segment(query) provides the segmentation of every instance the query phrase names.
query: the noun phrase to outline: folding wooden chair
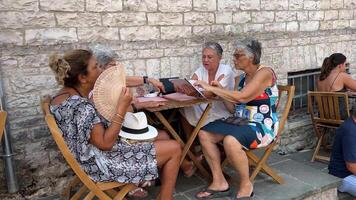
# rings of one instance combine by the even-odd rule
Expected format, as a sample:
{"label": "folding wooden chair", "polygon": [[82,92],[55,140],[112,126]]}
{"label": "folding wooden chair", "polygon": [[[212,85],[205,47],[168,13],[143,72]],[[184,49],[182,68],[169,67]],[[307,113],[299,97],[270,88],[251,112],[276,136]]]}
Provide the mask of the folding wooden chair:
{"label": "folding wooden chair", "polygon": [[[311,116],[312,123],[317,137],[318,138],[316,147],[313,155],[311,161],[314,163],[315,159],[324,161],[328,161],[331,159],[328,157],[319,155],[320,147],[324,141],[324,137],[326,133],[327,129],[335,129],[339,127],[344,121],[341,116],[342,112],[345,117],[351,116],[349,112],[348,95],[346,93],[338,92],[316,92],[308,91],[308,104],[309,112]],[[340,103],[346,106],[342,111],[340,108]]]}
{"label": "folding wooden chair", "polygon": [[[290,85],[282,86],[283,85],[278,85],[279,93],[279,98],[281,101],[281,96],[283,92],[287,92],[287,100],[286,100],[282,116],[279,122],[279,127],[277,135],[275,139],[272,143],[265,147],[258,149],[263,149],[265,150],[262,156],[258,157],[255,153],[252,152],[255,150],[250,150],[246,149],[245,151],[247,156],[249,160],[249,164],[253,166],[254,166],[254,171],[253,169],[251,176],[250,174],[250,179],[252,182],[256,178],[257,174],[261,171],[272,177],[277,183],[281,184],[285,183],[284,182],[283,178],[278,175],[275,171],[268,166],[266,162],[272,151],[274,146],[276,145],[280,138],[282,134],[284,127],[286,121],[291,107],[292,100],[294,96],[295,87]],[[228,163],[228,159],[225,159],[222,164],[222,169]],[[280,103],[277,104],[277,110],[280,106]]]}
{"label": "folding wooden chair", "polygon": [[4,132],[6,122],[7,114],[5,111],[0,111],[0,141],[1,143]]}
{"label": "folding wooden chair", "polygon": [[137,187],[133,184],[130,184],[114,182],[102,182],[97,183],[93,182],[89,176],[81,169],[80,165],[71,153],[62,136],[62,132],[58,127],[55,120],[54,116],[50,113],[49,108],[49,104],[50,100],[49,97],[46,97],[41,100],[41,105],[45,118],[46,122],[55,141],[59,149],[67,162],[76,175],[74,178],[65,189],[64,193],[68,193],[68,189],[77,186],[80,182],[84,185],[69,199],[74,200],[79,199],[83,194],[87,193],[84,199],[86,200],[93,199],[95,196],[101,200],[109,200],[113,199],[116,200],[120,200],[124,199],[125,195],[130,191]]}

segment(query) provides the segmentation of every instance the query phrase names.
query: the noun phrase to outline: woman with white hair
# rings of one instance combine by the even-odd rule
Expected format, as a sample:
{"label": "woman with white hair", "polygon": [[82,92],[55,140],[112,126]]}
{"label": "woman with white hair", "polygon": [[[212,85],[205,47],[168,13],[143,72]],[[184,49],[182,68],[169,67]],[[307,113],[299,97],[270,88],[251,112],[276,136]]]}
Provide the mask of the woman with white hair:
{"label": "woman with white hair", "polygon": [[224,149],[227,157],[239,175],[240,179],[240,185],[233,199],[249,199],[253,194],[253,185],[249,178],[249,169],[248,160],[244,149],[253,149],[266,146],[275,139],[278,128],[278,120],[276,110],[276,106],[278,99],[278,90],[276,82],[276,76],[272,68],[260,64],[261,50],[262,50],[260,42],[251,38],[238,42],[233,56],[235,68],[244,72],[236,81],[235,90],[228,90],[223,88],[219,82],[213,81],[210,85],[200,80],[195,84],[214,94],[224,99],[225,105],[234,116],[226,119],[222,119],[214,121],[203,127],[199,134],[199,138],[202,145],[204,155],[209,165],[213,175],[213,182],[207,187],[195,195],[199,199],[207,199],[231,195],[231,190],[222,172],[220,154],[217,143],[223,142]]}

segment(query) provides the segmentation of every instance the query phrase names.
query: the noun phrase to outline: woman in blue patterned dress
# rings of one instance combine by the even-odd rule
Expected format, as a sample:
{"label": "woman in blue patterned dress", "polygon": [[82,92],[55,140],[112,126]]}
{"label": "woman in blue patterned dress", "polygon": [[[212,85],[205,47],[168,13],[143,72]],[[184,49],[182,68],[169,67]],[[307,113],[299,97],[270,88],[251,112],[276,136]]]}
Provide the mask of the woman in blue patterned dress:
{"label": "woman in blue patterned dress", "polygon": [[181,153],[181,147],[175,140],[162,140],[158,139],[153,142],[146,142],[131,144],[118,140],[118,137],[125,114],[131,107],[132,95],[128,89],[124,88],[121,94],[116,113],[111,124],[100,116],[93,105],[88,99],[89,92],[93,89],[94,84],[101,72],[95,58],[90,51],[77,49],[65,53],[63,57],[53,56],[50,59],[50,67],[55,73],[56,79],[60,85],[64,86],[51,101],[50,109],[54,116],[59,127],[62,131],[63,137],[72,153],[83,169],[95,182],[106,182],[113,181],[125,183],[133,183],[137,184],[144,181],[155,180],[158,176],[158,167],[162,168],[160,199],[165,200],[172,200],[176,179],[178,172]]}
{"label": "woman in blue patterned dress", "polygon": [[203,199],[212,198],[230,195],[231,191],[227,182],[222,172],[220,155],[217,143],[223,142],[225,153],[239,175],[240,179],[240,185],[233,199],[248,198],[253,195],[253,185],[249,179],[249,169],[247,156],[243,149],[253,149],[265,146],[272,142],[276,136],[278,128],[278,120],[276,110],[276,106],[278,99],[278,89],[276,83],[276,76],[272,68],[260,65],[261,49],[261,44],[256,40],[247,39],[237,43],[234,55],[234,62],[235,68],[244,72],[241,76],[237,78],[235,86],[236,91],[231,91],[223,89],[216,81],[210,85],[204,82],[198,82],[196,85],[200,86],[206,90],[212,92],[223,99],[226,106],[233,115],[227,119],[219,119],[204,126],[199,134],[199,138],[202,145],[204,154],[212,171],[213,176],[213,180],[211,184],[196,195],[197,199]]}

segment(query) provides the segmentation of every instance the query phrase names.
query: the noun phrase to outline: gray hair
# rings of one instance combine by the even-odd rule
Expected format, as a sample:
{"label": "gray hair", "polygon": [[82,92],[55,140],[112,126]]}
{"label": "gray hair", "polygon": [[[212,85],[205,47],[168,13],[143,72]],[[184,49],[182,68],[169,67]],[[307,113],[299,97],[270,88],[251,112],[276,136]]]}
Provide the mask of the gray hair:
{"label": "gray hair", "polygon": [[223,52],[223,49],[219,43],[215,42],[207,42],[203,45],[203,49],[208,48],[215,50],[216,53],[220,56],[222,56]]}
{"label": "gray hair", "polygon": [[241,41],[238,41],[236,44],[236,50],[243,50],[248,57],[252,59],[253,59],[253,64],[259,64],[260,62],[262,47],[261,43],[257,40],[248,38]]}
{"label": "gray hair", "polygon": [[90,47],[90,49],[95,57],[96,57],[97,63],[101,66],[105,66],[114,60],[118,59],[119,57],[117,53],[112,49],[109,47],[101,45],[100,46],[99,44],[92,47]]}

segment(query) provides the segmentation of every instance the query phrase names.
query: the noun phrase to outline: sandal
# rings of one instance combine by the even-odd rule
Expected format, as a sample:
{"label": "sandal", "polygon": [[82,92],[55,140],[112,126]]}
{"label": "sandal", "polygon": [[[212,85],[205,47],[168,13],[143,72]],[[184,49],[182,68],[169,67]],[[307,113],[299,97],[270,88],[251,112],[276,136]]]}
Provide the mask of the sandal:
{"label": "sandal", "polygon": [[140,182],[138,186],[141,187],[148,187],[156,185],[155,184],[155,180],[148,180]]}
{"label": "sandal", "polygon": [[250,195],[251,196],[237,197],[236,198],[237,194],[233,197],[232,196],[231,200],[249,200],[253,198],[254,196],[254,192],[252,191]]}
{"label": "sandal", "polygon": [[148,195],[148,191],[147,191],[140,187],[138,187],[128,192],[127,196],[131,199],[142,199],[147,197]]}
{"label": "sandal", "polygon": [[[196,192],[195,198],[198,199],[202,200],[205,199],[210,199],[217,198],[226,197],[230,196],[232,191],[229,186],[229,188],[228,189],[221,191],[214,190],[206,188],[204,188],[200,191],[197,194]],[[205,192],[209,194],[207,196],[199,197],[198,194],[203,193],[201,192]]]}

